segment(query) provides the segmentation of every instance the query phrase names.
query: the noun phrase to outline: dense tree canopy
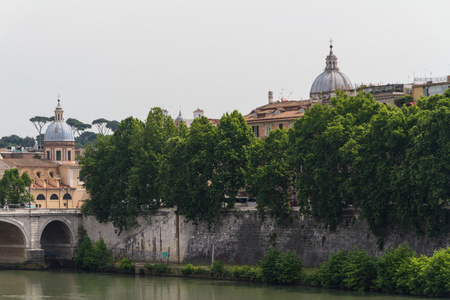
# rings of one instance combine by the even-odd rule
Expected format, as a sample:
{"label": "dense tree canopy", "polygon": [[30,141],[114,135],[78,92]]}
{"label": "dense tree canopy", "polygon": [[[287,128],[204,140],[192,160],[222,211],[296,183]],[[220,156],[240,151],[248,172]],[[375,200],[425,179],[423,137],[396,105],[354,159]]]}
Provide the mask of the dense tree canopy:
{"label": "dense tree canopy", "polygon": [[91,144],[95,142],[97,138],[97,134],[93,132],[89,131],[83,131],[80,136],[76,137],[75,138],[75,147],[78,148],[84,148],[89,144]]}
{"label": "dense tree canopy", "polygon": [[443,95],[438,95],[419,100],[416,105],[400,109],[387,107],[374,101],[371,96],[363,96],[349,97],[342,94],[332,101],[333,107],[314,106],[301,119],[297,120],[290,136],[294,153],[296,178],[296,189],[299,193],[301,208],[318,219],[323,220],[325,225],[333,229],[340,223],[342,210],[350,204],[361,210],[361,215],[367,222],[372,232],[378,237],[382,247],[383,238],[392,226],[399,226],[407,231],[412,228],[433,235],[448,231],[449,212],[441,207],[449,200],[450,183],[449,179],[450,159],[449,155],[450,131],[449,112],[450,103],[449,90]]}
{"label": "dense tree canopy", "polygon": [[18,169],[14,168],[15,169],[5,170],[4,174],[0,182],[0,201],[1,205],[8,204],[19,204],[29,200],[29,196],[26,192],[26,188],[30,186],[33,181],[27,173],[23,173],[20,177]]}
{"label": "dense tree canopy", "polygon": [[165,149],[165,141],[176,133],[174,122],[163,115],[160,108],[151,110],[145,123],[131,117],[122,121],[113,135],[109,136],[100,135],[93,145],[88,145],[84,153],[78,158],[82,167],[81,176],[84,180],[86,188],[90,195],[90,199],[83,206],[84,213],[95,216],[101,222],[111,221],[119,231],[137,226],[137,217],[156,210],[160,204],[159,190],[156,183],[161,157]]}
{"label": "dense tree canopy", "polygon": [[371,95],[359,94],[353,98],[342,93],[332,100],[332,106],[315,105],[300,118],[289,131],[277,129],[264,139],[255,139],[243,117],[236,111],[221,118],[219,126],[215,127],[205,117],[194,120],[189,130],[183,123],[176,129],[173,120],[164,116],[159,108],[152,109],[145,122],[130,118],[121,122],[113,135],[101,137],[87,149],[80,161],[83,167],[82,174],[91,197],[83,209],[87,213],[95,215],[100,221],[112,221],[120,231],[136,224],[136,217],[142,214],[155,212],[160,205],[177,206],[177,213],[195,222],[216,222],[222,209],[233,207],[238,188],[246,188],[247,192],[258,200],[258,214],[263,217],[267,214],[281,223],[289,212],[289,200],[297,196],[300,211],[322,221],[325,227],[334,230],[342,221],[343,210],[357,209],[382,247],[384,238],[394,226],[404,230],[413,229],[431,236],[449,231],[450,213],[443,206],[448,204],[450,195],[450,90],[444,94],[421,99],[409,107],[390,107],[376,102]]}
{"label": "dense tree canopy", "polygon": [[[170,145],[175,148],[170,149],[163,167],[160,173],[160,179],[161,185],[164,189],[163,198],[168,204],[177,206],[177,213],[183,215],[189,220],[196,222],[205,221],[210,224],[218,218],[224,199],[224,191],[218,188],[217,183],[213,181],[214,168],[216,159],[214,155],[215,140],[217,128],[212,125],[206,117],[196,119],[191,125],[190,131],[186,139],[176,138],[170,141]],[[173,174],[175,178],[168,178]]]}
{"label": "dense tree canopy", "polygon": [[274,218],[279,224],[284,223],[289,213],[289,201],[293,192],[293,184],[292,186],[293,172],[292,165],[290,159],[288,135],[286,129],[272,131],[264,140],[260,139],[255,142],[250,149],[250,153],[249,168],[247,174],[247,183],[246,190],[251,196],[256,198],[258,202],[257,209],[260,216],[263,220],[268,210],[270,217]]}
{"label": "dense tree canopy", "polygon": [[245,187],[245,177],[247,168],[249,148],[255,140],[254,135],[241,114],[236,110],[229,114],[224,114],[217,127],[216,141],[215,142],[214,156],[217,161],[215,165],[214,177],[213,181],[222,192],[228,196],[224,200],[230,208],[234,206],[235,199],[239,188]]}
{"label": "dense tree canopy", "polygon": [[16,135],[12,135],[10,136],[5,136],[0,139],[0,147],[4,148],[9,147],[32,147],[36,144],[36,140],[32,137],[28,137],[22,138]]}

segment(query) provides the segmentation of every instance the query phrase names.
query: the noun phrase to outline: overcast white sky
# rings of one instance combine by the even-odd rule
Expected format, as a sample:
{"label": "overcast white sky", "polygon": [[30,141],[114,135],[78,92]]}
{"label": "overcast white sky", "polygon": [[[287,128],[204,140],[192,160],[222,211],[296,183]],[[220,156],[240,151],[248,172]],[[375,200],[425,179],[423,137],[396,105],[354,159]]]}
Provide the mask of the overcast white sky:
{"label": "overcast white sky", "polygon": [[129,116],[144,119],[151,107],[164,107],[175,118],[180,108],[185,118],[192,118],[192,112],[198,108],[203,109],[208,117],[217,118],[236,109],[245,115],[255,107],[267,104],[267,92],[273,89],[275,98],[279,98],[281,93],[292,100],[307,99],[312,82],[324,70],[330,37],[334,40],[333,45],[340,69],[354,83],[406,83],[415,77],[450,75],[450,0],[335,1],[265,0],[132,0],[122,1],[0,0],[0,137],[7,135],[36,136],[37,132],[29,120],[33,116],[52,116],[59,93],[66,118],[75,118],[88,124],[99,117],[119,121]]}

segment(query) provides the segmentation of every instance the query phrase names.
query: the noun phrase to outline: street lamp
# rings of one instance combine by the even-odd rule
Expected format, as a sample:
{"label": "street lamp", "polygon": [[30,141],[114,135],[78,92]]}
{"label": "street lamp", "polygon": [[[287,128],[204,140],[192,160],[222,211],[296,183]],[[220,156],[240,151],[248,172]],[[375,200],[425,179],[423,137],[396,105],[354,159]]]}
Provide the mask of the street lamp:
{"label": "street lamp", "polygon": [[68,209],[68,194],[69,188],[67,188],[66,191],[66,209]]}
{"label": "street lamp", "polygon": [[31,209],[31,184],[29,188],[28,186],[29,194],[29,209]]}

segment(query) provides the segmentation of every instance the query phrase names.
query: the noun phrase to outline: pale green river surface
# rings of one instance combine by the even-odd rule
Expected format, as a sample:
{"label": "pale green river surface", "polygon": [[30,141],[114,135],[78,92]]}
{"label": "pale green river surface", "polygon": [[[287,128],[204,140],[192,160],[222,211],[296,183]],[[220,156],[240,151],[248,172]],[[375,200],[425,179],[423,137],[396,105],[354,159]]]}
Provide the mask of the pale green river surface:
{"label": "pale green river surface", "polygon": [[295,286],[274,286],[250,283],[180,278],[89,273],[66,271],[24,271],[2,270],[0,274],[0,299],[105,299],[114,300],[119,299],[123,300],[140,299],[175,300],[188,299],[237,300],[282,299],[321,300],[368,299],[373,300],[438,299],[440,298],[426,298],[374,293],[362,293]]}

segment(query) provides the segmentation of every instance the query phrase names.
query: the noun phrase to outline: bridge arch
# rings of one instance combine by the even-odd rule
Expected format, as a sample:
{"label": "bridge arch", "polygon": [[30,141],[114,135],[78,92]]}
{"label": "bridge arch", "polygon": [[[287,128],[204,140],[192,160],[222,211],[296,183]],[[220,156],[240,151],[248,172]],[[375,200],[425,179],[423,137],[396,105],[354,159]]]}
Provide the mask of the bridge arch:
{"label": "bridge arch", "polygon": [[47,259],[71,259],[73,256],[73,249],[75,245],[75,233],[71,229],[70,222],[62,218],[52,218],[43,224],[41,231],[38,236],[40,236],[40,243],[41,247],[44,251],[44,257]]}
{"label": "bridge arch", "polygon": [[26,253],[27,245],[29,245],[29,240],[27,235],[22,225],[18,222],[14,220],[2,219],[0,222],[0,263],[21,263],[25,262],[27,258]]}

